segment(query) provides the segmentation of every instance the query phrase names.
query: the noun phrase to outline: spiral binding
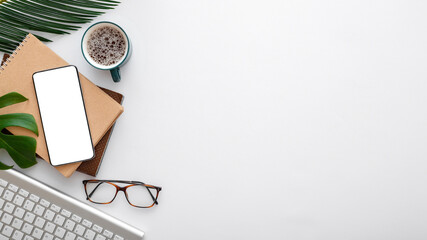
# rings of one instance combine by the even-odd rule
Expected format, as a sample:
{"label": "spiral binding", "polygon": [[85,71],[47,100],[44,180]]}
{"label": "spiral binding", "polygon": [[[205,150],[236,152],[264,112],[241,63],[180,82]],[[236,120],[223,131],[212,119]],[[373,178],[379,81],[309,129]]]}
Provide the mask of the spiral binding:
{"label": "spiral binding", "polygon": [[5,61],[0,67],[0,75],[5,69],[6,66],[7,68],[7,63],[11,63],[11,59],[14,59],[15,55],[18,55],[18,51],[22,50],[21,49],[27,41],[30,37],[30,34],[28,34],[23,40],[12,53]]}

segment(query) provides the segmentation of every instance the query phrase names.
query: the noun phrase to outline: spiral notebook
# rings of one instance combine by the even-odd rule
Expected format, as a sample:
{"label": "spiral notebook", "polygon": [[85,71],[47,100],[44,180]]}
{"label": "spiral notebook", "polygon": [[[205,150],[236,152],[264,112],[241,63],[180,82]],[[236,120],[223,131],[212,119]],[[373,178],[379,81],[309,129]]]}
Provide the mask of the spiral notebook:
{"label": "spiral notebook", "polygon": [[[32,74],[38,71],[70,65],[30,33],[15,51],[0,68],[0,96],[13,91],[18,92],[28,98],[28,101],[4,108],[0,109],[0,114],[15,113],[28,113],[34,116],[39,128],[39,136],[21,128],[13,127],[7,128],[10,132],[16,135],[24,135],[34,137],[37,141],[37,147],[36,152],[39,157],[49,162],[45,141],[32,79]],[[87,114],[92,140],[95,146],[99,142],[123,111],[123,107],[98,87],[81,74],[79,73],[83,95],[85,102]],[[55,167],[60,173],[67,177],[71,176],[82,163],[79,162]],[[67,134],[67,129],[64,125],[64,134]],[[72,151],[72,145],[69,150]]]}

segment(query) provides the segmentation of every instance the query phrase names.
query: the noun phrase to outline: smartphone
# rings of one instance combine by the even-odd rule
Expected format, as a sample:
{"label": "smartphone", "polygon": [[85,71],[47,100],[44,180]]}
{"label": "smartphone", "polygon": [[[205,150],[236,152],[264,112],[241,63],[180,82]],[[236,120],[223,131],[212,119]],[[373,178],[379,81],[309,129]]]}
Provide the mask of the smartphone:
{"label": "smartphone", "polygon": [[56,166],[82,161],[89,160],[94,157],[94,151],[82,93],[80,81],[76,66],[66,66],[58,68],[41,71],[33,74],[33,81],[41,119],[44,134],[49,157],[51,165]]}

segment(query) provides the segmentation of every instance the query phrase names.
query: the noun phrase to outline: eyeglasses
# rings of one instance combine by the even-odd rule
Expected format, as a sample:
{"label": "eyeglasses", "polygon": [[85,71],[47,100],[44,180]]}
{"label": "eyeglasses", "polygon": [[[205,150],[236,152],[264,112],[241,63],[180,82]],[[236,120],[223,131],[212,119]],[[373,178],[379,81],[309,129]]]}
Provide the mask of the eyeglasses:
{"label": "eyeglasses", "polygon": [[[129,204],[135,207],[142,208],[149,208],[153,206],[158,204],[157,199],[160,191],[163,188],[155,186],[146,184],[142,182],[134,181],[110,180],[84,180],[83,183],[85,190],[86,195],[88,200],[94,203],[101,204],[108,204],[114,201],[119,191],[123,191],[127,200]],[[128,185],[121,187],[122,184],[128,184]]]}

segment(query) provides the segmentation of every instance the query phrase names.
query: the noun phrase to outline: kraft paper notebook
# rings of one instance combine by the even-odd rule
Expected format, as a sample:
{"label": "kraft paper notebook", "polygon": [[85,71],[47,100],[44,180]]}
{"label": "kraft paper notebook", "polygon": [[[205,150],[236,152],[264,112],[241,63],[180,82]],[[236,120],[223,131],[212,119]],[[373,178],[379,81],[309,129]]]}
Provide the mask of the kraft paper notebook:
{"label": "kraft paper notebook", "polygon": [[[113,131],[114,124],[106,133],[96,145],[94,149],[95,150],[95,154],[94,158],[88,161],[84,161],[77,169],[77,171],[90,175],[95,177],[99,171],[108,143]],[[123,100],[124,96],[117,92],[105,88],[99,87],[106,93],[116,101],[121,104]],[[4,54],[3,59],[0,65],[2,65],[10,55],[8,54]],[[4,130],[7,135],[11,133],[6,130]]]}
{"label": "kraft paper notebook", "polygon": [[[33,115],[39,127],[39,137],[25,129],[13,127],[7,129],[15,135],[25,135],[34,137],[37,141],[37,146],[36,153],[43,159],[49,162],[45,141],[32,79],[32,74],[38,71],[70,65],[30,33],[15,51],[6,61],[4,65],[0,68],[0,95],[14,91],[18,92],[30,100],[6,108],[2,108],[0,114],[13,113],[28,113]],[[123,107],[98,87],[81,74],[79,74],[86,110],[93,143],[96,145],[106,133],[111,128],[115,121],[123,111]],[[80,162],[54,167],[65,176],[68,177],[82,164]],[[64,134],[67,134],[67,129],[64,125]],[[69,150],[72,151],[72,145]]]}

